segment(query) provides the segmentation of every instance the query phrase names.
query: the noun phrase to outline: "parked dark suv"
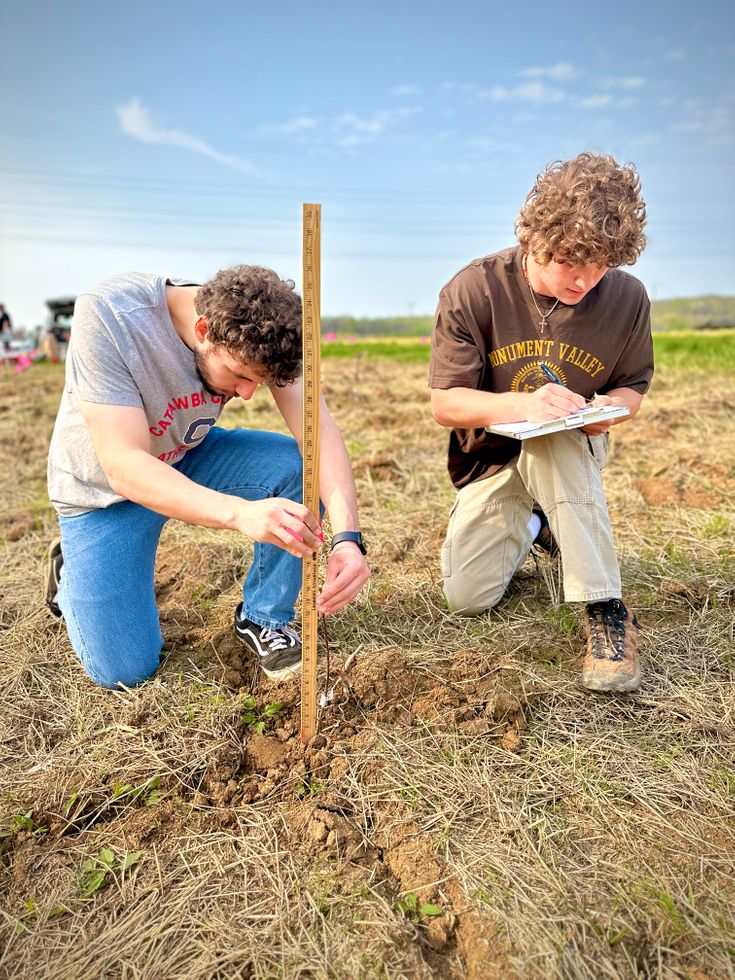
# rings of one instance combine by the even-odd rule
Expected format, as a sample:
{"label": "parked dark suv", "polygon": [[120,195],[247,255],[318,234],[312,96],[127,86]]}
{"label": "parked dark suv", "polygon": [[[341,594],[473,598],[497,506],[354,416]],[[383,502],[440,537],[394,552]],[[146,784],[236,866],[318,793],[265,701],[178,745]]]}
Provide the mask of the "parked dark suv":
{"label": "parked dark suv", "polygon": [[71,323],[74,310],[75,297],[67,297],[47,301],[46,304],[49,310],[45,336],[43,342],[43,349],[47,358],[53,362],[64,361],[71,330]]}

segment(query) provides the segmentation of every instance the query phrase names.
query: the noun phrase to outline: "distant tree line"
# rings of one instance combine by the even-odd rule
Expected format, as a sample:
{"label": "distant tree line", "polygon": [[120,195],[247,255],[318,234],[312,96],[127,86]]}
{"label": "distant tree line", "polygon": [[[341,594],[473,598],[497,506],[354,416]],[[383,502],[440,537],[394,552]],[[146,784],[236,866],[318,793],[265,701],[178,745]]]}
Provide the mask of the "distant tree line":
{"label": "distant tree line", "polygon": [[[652,322],[654,330],[686,330],[735,328],[735,296],[706,295],[697,297],[660,300],[652,303]],[[411,337],[430,336],[433,324],[433,316],[410,316],[377,317],[325,316],[321,319],[322,335],[333,333],[340,339],[352,337],[393,337],[398,336]]]}
{"label": "distant tree line", "polygon": [[359,337],[364,336],[376,337],[397,336],[417,337],[430,335],[433,323],[433,316],[400,316],[377,318],[342,316],[322,316],[321,321],[322,336],[328,333],[335,333],[342,339],[353,336]]}
{"label": "distant tree line", "polygon": [[697,297],[661,300],[652,303],[652,322],[655,329],[667,330],[720,329],[735,327],[735,296],[706,295]]}

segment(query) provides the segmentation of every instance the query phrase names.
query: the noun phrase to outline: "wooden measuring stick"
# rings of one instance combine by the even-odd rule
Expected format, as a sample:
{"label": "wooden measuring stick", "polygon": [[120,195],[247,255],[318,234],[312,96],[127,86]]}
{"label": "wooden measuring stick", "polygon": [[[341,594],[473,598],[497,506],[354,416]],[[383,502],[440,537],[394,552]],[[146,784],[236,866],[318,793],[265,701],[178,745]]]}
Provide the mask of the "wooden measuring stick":
{"label": "wooden measuring stick", "polygon": [[[320,240],[321,206],[317,204],[303,204],[303,227],[302,236],[303,258],[302,342],[303,370],[303,502],[318,518],[320,509],[319,476],[320,386]],[[302,560],[302,647],[303,655],[301,701],[301,740],[306,743],[316,732],[317,704],[317,656],[318,622],[316,603],[318,592],[318,552]]]}

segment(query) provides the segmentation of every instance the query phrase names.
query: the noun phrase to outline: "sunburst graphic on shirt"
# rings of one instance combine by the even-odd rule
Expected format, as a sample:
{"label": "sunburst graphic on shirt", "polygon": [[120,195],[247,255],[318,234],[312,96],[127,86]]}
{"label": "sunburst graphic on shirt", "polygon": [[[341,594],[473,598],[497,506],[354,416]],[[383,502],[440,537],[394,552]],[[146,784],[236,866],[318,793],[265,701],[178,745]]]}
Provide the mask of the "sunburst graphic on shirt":
{"label": "sunburst graphic on shirt", "polygon": [[[549,379],[541,370],[539,366],[540,362],[536,361],[526,365],[514,375],[510,390],[514,392],[533,392],[545,384],[549,383]],[[567,382],[567,377],[563,369],[556,363],[546,360],[545,361],[566,386]]]}

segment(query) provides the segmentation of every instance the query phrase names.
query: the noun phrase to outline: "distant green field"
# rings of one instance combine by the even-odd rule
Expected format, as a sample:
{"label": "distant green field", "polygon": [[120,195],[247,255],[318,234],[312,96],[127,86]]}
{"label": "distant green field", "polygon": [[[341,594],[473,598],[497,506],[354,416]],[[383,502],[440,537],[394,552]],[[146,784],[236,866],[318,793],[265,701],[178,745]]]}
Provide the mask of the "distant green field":
{"label": "distant green field", "polygon": [[656,363],[658,368],[681,367],[710,372],[730,372],[735,370],[735,330],[721,330],[658,334],[654,334],[654,347]]}
{"label": "distant green field", "polygon": [[321,352],[322,357],[348,358],[360,355],[372,357],[387,357],[400,362],[414,362],[429,361],[430,346],[429,342],[422,343],[413,338],[396,337],[374,339],[364,338],[354,342],[335,341],[331,342],[325,341],[322,337]]}
{"label": "distant green field", "polygon": [[[660,334],[654,334],[654,345],[656,365],[658,370],[677,367],[714,373],[735,371],[735,330],[719,330]],[[330,342],[322,341],[321,351],[324,358],[367,357],[386,357],[404,363],[429,362],[430,343],[422,343],[412,338],[395,338],[363,339],[353,342],[334,341]]]}

